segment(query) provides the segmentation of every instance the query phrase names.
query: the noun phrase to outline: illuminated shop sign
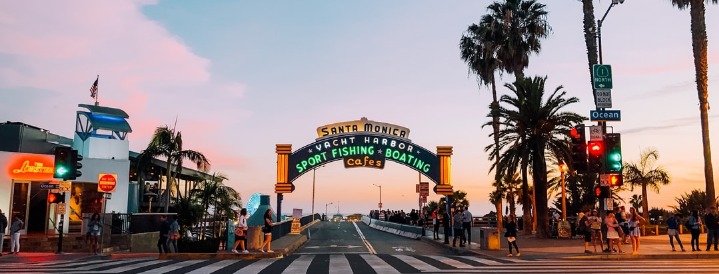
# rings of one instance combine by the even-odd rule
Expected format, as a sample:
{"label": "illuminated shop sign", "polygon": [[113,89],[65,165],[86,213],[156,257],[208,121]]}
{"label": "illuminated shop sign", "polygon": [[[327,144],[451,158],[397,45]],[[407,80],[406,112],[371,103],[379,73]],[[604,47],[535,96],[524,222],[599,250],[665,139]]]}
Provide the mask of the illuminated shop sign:
{"label": "illuminated shop sign", "polygon": [[50,156],[28,155],[11,158],[10,164],[7,171],[10,178],[16,179],[37,180],[52,180],[54,172],[54,161]]}
{"label": "illuminated shop sign", "polygon": [[437,155],[420,146],[413,143],[406,139],[382,134],[356,133],[345,136],[340,135],[333,137],[322,138],[290,154],[288,159],[289,167],[288,182],[291,182],[304,173],[324,164],[339,160],[343,160],[345,167],[364,167],[383,168],[385,160],[390,160],[405,165],[422,173],[435,182],[439,182],[439,159]]}
{"label": "illuminated shop sign", "polygon": [[369,133],[403,138],[408,139],[410,130],[408,128],[392,124],[372,121],[364,117],[359,120],[335,123],[322,126],[317,128],[318,139],[335,135],[351,133]]}

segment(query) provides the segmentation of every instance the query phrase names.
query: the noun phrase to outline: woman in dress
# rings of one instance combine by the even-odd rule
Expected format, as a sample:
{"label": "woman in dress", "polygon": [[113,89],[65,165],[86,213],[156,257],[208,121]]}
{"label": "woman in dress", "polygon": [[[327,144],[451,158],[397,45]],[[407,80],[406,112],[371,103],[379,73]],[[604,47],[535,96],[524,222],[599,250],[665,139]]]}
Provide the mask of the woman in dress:
{"label": "woman in dress", "polygon": [[628,222],[629,224],[629,230],[630,240],[633,248],[632,255],[638,254],[638,250],[640,245],[640,241],[639,239],[641,234],[639,226],[641,222],[646,221],[642,216],[638,214],[637,210],[633,207],[631,207],[630,210]]}
{"label": "woman in dress", "polygon": [[[272,225],[273,225],[271,213],[272,213],[271,209],[267,209],[266,213],[264,215],[264,225],[262,229],[263,232],[265,237],[264,236],[264,241],[262,245],[260,246],[259,250],[260,252],[264,252],[273,253],[274,252],[270,247],[272,239]],[[267,246],[267,250],[265,252],[264,247]]]}
{"label": "woman in dress", "polygon": [[245,246],[246,233],[248,228],[246,220],[247,210],[246,208],[242,208],[240,212],[237,225],[235,231],[235,242],[233,247],[232,252],[239,253],[237,250],[237,246],[240,245],[242,253],[249,253]]}
{"label": "woman in dress", "polygon": [[608,245],[608,250],[612,251],[614,248],[614,244],[616,244],[618,252],[621,254],[625,252],[621,249],[621,238],[619,234],[618,230],[621,229],[619,223],[616,219],[614,213],[608,213],[605,220],[605,224],[607,227],[607,236],[609,247]]}
{"label": "woman in dress", "polygon": [[513,256],[512,251],[512,247],[513,245],[517,253],[516,254],[517,257],[521,256],[521,254],[517,245],[517,228],[516,219],[514,215],[509,215],[507,222],[505,225],[506,230],[505,235],[507,239],[509,248],[509,252],[508,256],[510,257]]}

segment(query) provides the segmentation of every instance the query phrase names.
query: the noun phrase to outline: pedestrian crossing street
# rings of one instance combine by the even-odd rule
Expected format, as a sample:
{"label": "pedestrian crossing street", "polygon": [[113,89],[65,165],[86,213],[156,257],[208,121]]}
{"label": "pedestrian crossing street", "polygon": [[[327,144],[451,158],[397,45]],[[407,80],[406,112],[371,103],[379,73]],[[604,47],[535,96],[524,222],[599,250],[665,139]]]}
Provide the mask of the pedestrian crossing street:
{"label": "pedestrian crossing street", "polygon": [[285,258],[275,259],[247,260],[160,260],[151,258],[107,260],[103,259],[60,261],[37,263],[17,263],[3,262],[1,268],[3,273],[156,273],[189,273],[193,274],[218,273],[249,273],[253,274],[278,273],[370,273],[387,274],[410,273],[476,273],[480,272],[503,273],[675,273],[685,270],[695,273],[717,273],[719,263],[715,260],[692,259],[684,260],[624,260],[612,261],[594,260],[554,259],[550,260],[510,258],[492,259],[473,256],[451,256],[368,254],[327,254],[323,255],[292,255]]}

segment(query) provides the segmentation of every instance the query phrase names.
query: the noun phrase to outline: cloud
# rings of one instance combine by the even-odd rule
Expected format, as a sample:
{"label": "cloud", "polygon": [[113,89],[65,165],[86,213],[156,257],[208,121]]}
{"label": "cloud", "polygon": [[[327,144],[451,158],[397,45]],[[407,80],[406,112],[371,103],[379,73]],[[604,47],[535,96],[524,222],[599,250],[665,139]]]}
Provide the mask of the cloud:
{"label": "cloud", "polygon": [[[628,134],[641,133],[651,131],[660,131],[689,126],[693,126],[698,123],[700,119],[699,115],[691,117],[686,117],[668,120],[664,121],[662,125],[650,125],[641,127],[629,128],[622,131],[624,134]],[[711,126],[711,120],[715,119],[719,119],[719,114],[716,114],[708,116]]]}

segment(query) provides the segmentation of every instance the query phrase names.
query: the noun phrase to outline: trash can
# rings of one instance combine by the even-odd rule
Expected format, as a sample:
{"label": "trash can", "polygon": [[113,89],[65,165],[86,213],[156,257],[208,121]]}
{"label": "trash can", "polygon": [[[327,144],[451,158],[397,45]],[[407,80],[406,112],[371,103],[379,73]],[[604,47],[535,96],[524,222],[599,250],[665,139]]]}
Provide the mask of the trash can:
{"label": "trash can", "polygon": [[500,250],[500,237],[498,232],[496,228],[480,228],[480,249],[487,250]]}

